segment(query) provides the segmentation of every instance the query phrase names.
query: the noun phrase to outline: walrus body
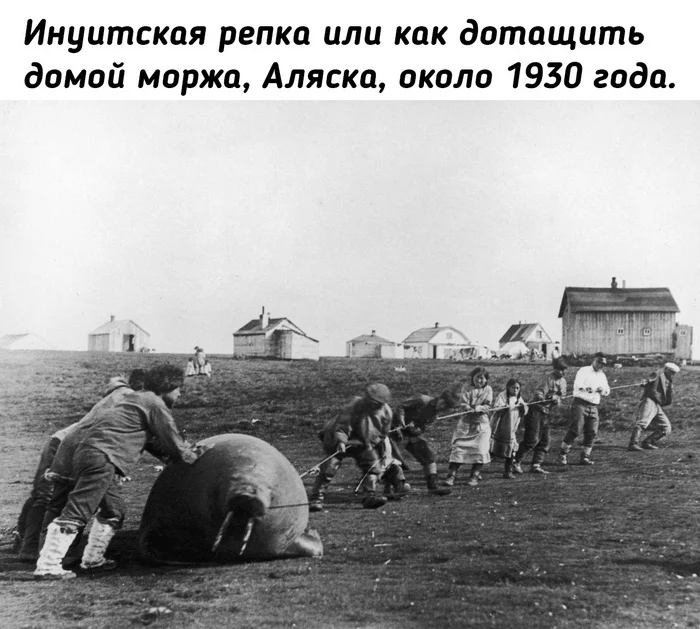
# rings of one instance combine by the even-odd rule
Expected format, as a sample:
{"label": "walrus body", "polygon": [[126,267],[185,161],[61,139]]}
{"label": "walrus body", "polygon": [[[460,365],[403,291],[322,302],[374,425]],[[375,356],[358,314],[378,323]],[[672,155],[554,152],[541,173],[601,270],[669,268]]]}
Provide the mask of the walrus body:
{"label": "walrus body", "polygon": [[176,463],[166,466],[154,484],[145,507],[139,530],[139,554],[144,560],[160,563],[181,563],[215,561],[227,562],[300,556],[322,556],[322,544],[317,532],[305,530],[308,524],[308,502],[302,480],[293,466],[278,450],[258,438],[241,434],[225,434],[203,440],[197,445],[210,447],[195,464]]}

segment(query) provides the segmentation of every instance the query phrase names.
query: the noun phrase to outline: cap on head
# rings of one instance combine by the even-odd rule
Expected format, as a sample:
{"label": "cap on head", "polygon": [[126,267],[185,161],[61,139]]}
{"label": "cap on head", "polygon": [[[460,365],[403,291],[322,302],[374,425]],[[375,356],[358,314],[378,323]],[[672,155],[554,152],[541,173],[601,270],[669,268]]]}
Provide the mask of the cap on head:
{"label": "cap on head", "polygon": [[603,365],[607,365],[607,359],[604,353],[602,352],[597,352],[593,358]]}
{"label": "cap on head", "polygon": [[379,383],[373,383],[375,384],[368,385],[365,390],[365,397],[375,402],[383,404],[389,404],[391,401],[391,394],[389,389],[386,385]]}
{"label": "cap on head", "polygon": [[560,371],[565,371],[568,367],[568,365],[565,359],[561,357],[557,357],[559,358],[554,359],[552,364],[553,368],[554,369]]}
{"label": "cap on head", "polygon": [[670,362],[668,362],[664,364],[664,369],[670,371],[674,373],[678,373],[680,371],[680,367],[674,363]]}

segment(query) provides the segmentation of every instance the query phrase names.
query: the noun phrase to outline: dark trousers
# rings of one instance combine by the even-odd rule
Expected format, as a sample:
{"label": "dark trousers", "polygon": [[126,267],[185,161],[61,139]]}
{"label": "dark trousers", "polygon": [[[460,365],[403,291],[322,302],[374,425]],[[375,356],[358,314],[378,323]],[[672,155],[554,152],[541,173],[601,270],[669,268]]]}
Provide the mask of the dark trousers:
{"label": "dark trousers", "polygon": [[[365,473],[379,475],[380,470],[378,463],[381,457],[378,447],[368,448],[362,445],[352,445],[346,447],[345,452],[336,454],[335,456],[322,464],[320,468],[320,476],[325,480],[331,480],[335,475],[341,466],[344,459],[349,457],[354,459],[359,468]],[[333,446],[330,447],[324,444],[324,449],[329,455],[336,451],[337,447]]]}
{"label": "dark trousers", "polygon": [[21,554],[29,556],[38,553],[43,519],[53,491],[53,482],[45,478],[44,474],[50,468],[61,440],[53,436],[43,448],[33,482],[31,494],[24,504],[18,520],[18,531],[22,539]]}
{"label": "dark trousers", "polygon": [[410,437],[405,446],[406,449],[421,465],[426,466],[437,462],[437,456],[432,444],[424,436]]}
{"label": "dark trousers", "polygon": [[520,463],[524,458],[528,452],[534,449],[532,464],[537,465],[542,464],[549,449],[550,441],[550,427],[549,416],[540,409],[534,406],[526,416],[524,422],[524,437],[518,447],[518,450],[515,456],[515,462]]}
{"label": "dark trousers", "polygon": [[569,446],[573,445],[579,434],[583,433],[583,448],[592,448],[598,431],[599,420],[598,409],[597,405],[586,402],[578,398],[574,398],[571,410],[571,419],[568,431],[565,436],[563,442]]}

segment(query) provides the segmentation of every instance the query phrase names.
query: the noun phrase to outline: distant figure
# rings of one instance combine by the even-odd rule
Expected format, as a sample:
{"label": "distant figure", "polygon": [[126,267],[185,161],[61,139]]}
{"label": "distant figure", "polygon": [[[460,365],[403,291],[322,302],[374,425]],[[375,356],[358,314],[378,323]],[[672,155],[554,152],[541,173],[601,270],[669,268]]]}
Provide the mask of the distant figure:
{"label": "distant figure", "polygon": [[[671,433],[671,424],[662,407],[668,406],[672,403],[673,377],[681,370],[675,363],[667,362],[662,369],[651,374],[642,384],[643,390],[640,403],[638,407],[628,449],[630,451],[640,451],[644,449],[653,450],[658,449],[657,443]],[[639,443],[642,433],[648,429],[653,431],[640,445]]]}
{"label": "distant figure", "polygon": [[189,358],[186,367],[185,371],[185,375],[186,377],[193,376],[197,374],[197,372],[193,358]]}
{"label": "distant figure", "polygon": [[555,345],[551,352],[551,357],[553,361],[561,357],[561,352],[560,348],[559,343],[555,343]]}
{"label": "distant figure", "polygon": [[206,359],[206,355],[203,349],[198,346],[195,346],[195,352],[194,361],[196,373],[197,374],[201,373],[202,367],[204,366]]}
{"label": "distant figure", "polygon": [[212,370],[210,362],[207,360],[205,360],[204,365],[201,367],[200,372],[201,375],[205,375],[210,378],[211,376]]}

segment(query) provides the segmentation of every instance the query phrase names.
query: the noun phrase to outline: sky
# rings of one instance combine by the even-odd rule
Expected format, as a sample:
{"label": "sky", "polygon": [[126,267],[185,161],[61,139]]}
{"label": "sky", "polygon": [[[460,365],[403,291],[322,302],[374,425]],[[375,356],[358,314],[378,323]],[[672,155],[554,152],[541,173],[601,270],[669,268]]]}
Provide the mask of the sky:
{"label": "sky", "polygon": [[697,273],[700,269],[700,101],[611,101],[163,102],[0,101],[0,335],[34,332],[60,350],[87,350],[88,333],[111,319],[131,319],[147,331],[157,352],[190,353],[196,344],[211,354],[232,354],[232,333],[266,309],[273,317],[286,317],[319,342],[321,356],[345,355],[345,341],[373,331],[398,343],[416,329],[440,324],[456,327],[471,340],[494,348],[511,323],[540,322],[553,341],[561,340],[560,304],[565,286],[609,287],[613,275],[628,288],[668,286],[679,305],[679,323],[700,325]]}

